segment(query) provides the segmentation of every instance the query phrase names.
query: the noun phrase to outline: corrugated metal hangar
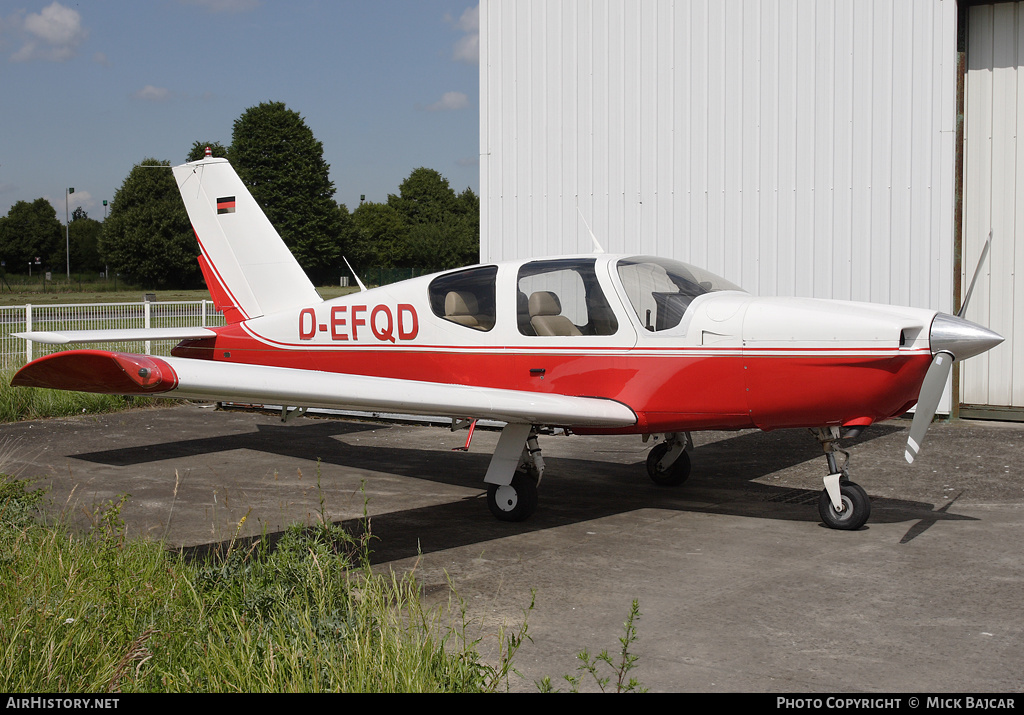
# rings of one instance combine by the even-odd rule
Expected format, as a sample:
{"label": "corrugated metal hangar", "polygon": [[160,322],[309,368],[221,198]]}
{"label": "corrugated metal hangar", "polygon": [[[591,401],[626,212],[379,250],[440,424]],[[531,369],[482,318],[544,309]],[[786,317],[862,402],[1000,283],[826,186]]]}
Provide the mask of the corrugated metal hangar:
{"label": "corrugated metal hangar", "polygon": [[798,295],[957,310],[991,229],[993,248],[966,317],[1002,333],[1007,341],[987,354],[964,363],[951,409],[965,415],[1024,418],[1024,304],[1024,290],[1015,290],[1015,274],[1024,275],[1024,147],[1016,143],[1018,125],[1024,122],[1024,8],[1020,2],[979,3],[945,0],[480,0],[481,261],[591,251],[589,227],[607,251],[655,254],[701,265],[760,295]]}

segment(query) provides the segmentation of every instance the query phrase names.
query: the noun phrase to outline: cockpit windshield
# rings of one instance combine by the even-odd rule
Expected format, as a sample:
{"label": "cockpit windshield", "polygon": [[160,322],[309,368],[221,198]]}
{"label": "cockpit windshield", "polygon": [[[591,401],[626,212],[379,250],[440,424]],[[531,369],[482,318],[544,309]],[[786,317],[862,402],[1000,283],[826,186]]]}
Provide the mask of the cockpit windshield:
{"label": "cockpit windshield", "polygon": [[618,275],[628,298],[640,321],[647,330],[655,332],[671,329],[679,324],[688,306],[697,296],[716,291],[743,291],[740,287],[714,274],[686,263],[657,257],[639,256],[620,260],[617,264]]}

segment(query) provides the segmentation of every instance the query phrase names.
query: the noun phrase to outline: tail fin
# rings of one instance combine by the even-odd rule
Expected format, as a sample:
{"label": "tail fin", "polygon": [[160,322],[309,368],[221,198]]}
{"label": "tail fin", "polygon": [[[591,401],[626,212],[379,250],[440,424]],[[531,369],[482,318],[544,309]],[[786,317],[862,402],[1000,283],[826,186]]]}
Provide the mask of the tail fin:
{"label": "tail fin", "polygon": [[230,323],[321,302],[321,298],[262,210],[226,159],[208,158],[174,167],[173,171],[200,247],[199,263],[214,301]]}

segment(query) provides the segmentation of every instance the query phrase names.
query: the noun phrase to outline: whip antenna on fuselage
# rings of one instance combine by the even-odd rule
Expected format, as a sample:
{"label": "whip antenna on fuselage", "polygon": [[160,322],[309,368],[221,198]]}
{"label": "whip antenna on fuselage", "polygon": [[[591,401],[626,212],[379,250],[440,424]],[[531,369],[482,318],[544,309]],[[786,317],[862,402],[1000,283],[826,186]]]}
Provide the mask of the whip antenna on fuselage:
{"label": "whip antenna on fuselage", "polygon": [[365,285],[362,282],[359,277],[356,273],[352,268],[351,264],[348,262],[347,257],[342,257],[360,288],[360,291],[365,291],[366,289]]}
{"label": "whip antenna on fuselage", "polygon": [[598,254],[603,254],[605,251],[598,241],[581,211],[577,205],[577,210],[581,219],[586,227],[594,245],[594,252]]}

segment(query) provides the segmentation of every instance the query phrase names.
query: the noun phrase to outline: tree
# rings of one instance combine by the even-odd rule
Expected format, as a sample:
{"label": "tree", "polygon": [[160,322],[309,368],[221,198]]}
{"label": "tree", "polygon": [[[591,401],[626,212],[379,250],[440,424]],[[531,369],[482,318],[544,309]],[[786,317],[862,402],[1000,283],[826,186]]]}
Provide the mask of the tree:
{"label": "tree", "polygon": [[347,258],[351,264],[354,258],[351,253],[354,249],[358,241],[358,229],[352,214],[345,204],[337,204],[337,213],[339,229],[339,234],[338,245],[345,248],[341,255],[343,259]]}
{"label": "tree", "polygon": [[147,158],[133,168],[115,194],[110,215],[104,223],[100,243],[100,251],[107,258],[110,268],[147,287],[189,287],[201,285],[201,275],[197,260],[199,248],[168,162]]}
{"label": "tree", "polygon": [[99,241],[103,225],[102,223],[89,217],[82,207],[78,207],[71,213],[71,224],[69,228],[70,252],[70,267],[73,272],[98,272],[103,270],[104,264],[99,252]]}
{"label": "tree", "polygon": [[218,142],[209,142],[195,141],[192,146],[186,159],[187,163],[203,159],[207,148],[209,148],[213,157],[220,158],[228,158],[228,149]]}
{"label": "tree", "polygon": [[420,167],[412,171],[399,187],[399,195],[388,195],[388,204],[400,212],[410,225],[429,223],[438,224],[447,216],[455,212],[458,200],[455,193],[450,187],[448,181],[436,170]]}
{"label": "tree", "polygon": [[348,245],[347,256],[355,269],[359,271],[372,267],[390,268],[409,265],[409,259],[407,241],[409,230],[408,224],[398,210],[386,203],[364,202],[352,212],[352,219],[356,230]]}
{"label": "tree", "polygon": [[63,267],[65,254],[63,225],[57,218],[53,205],[43,197],[31,202],[19,201],[11,207],[6,217],[0,218],[0,258],[6,262],[6,268],[11,271],[28,272],[30,262],[34,263],[37,257],[45,266],[53,266],[59,264]]}
{"label": "tree", "polygon": [[416,169],[401,183],[399,195],[389,195],[387,205],[399,213],[408,227],[404,256],[409,265],[427,268],[448,269],[477,262],[479,254],[479,200],[469,188],[457,196],[443,176],[435,170],[422,167]]}
{"label": "tree", "polygon": [[269,102],[247,109],[235,122],[228,158],[243,181],[300,264],[315,283],[339,274],[342,255],[340,213],[333,199],[335,188],[329,177],[329,165],[323,160],[323,148],[300,115],[279,102]]}

